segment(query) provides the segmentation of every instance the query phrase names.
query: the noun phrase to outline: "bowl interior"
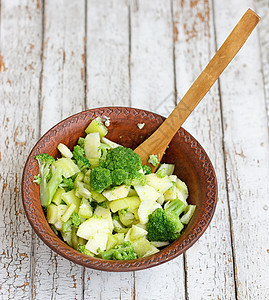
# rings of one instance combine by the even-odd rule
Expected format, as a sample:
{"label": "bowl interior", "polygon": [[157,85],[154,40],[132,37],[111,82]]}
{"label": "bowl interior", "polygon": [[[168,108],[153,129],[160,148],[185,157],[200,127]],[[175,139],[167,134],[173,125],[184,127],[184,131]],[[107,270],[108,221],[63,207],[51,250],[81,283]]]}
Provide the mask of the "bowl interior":
{"label": "bowl interior", "polygon": [[[60,156],[56,147],[60,142],[65,144],[72,149],[80,136],[85,136],[85,130],[91,119],[100,116],[110,117],[110,122],[108,138],[126,147],[135,148],[156,130],[163,121],[163,117],[153,113],[138,109],[118,107],[108,107],[85,111],[67,118],[48,131],[37,143],[30,154],[26,163],[23,175],[22,188],[23,202],[26,214],[32,226],[41,239],[52,249],[69,260],[87,267],[108,271],[129,271],[143,269],[157,265],[176,257],[188,249],[200,237],[207,227],[213,215],[217,201],[217,184],[214,169],[207,155],[201,146],[188,132],[181,128],[171,142],[162,161],[175,164],[175,174],[188,185],[189,193],[188,202],[197,206],[194,216],[181,235],[177,240],[156,254],[152,256],[131,261],[110,261],[93,258],[82,254],[68,246],[54,234],[47,222],[40,203],[38,186],[32,182],[33,175],[38,174],[38,165],[34,158],[39,153],[47,153],[55,157]],[[136,124],[146,123],[141,131]]]}

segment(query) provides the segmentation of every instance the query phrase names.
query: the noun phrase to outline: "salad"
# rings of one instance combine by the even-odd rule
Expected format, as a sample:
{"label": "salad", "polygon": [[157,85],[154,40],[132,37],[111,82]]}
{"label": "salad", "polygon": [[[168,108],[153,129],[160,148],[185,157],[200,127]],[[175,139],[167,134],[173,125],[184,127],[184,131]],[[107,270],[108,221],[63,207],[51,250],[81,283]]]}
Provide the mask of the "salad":
{"label": "salad", "polygon": [[149,158],[149,163],[160,166],[155,173],[151,173],[151,168],[147,165],[142,165],[141,157],[131,149],[122,146],[106,138],[108,131],[101,118],[97,116],[85,130],[86,138],[80,137],[72,150],[61,142],[57,147],[62,157],[55,160],[50,154],[42,153],[35,157],[39,165],[39,174],[34,177],[34,182],[40,186],[40,200],[48,222],[55,233],[60,237],[71,247],[89,256],[112,260],[119,260],[134,259],[151,255],[156,253],[179,237],[185,225],[188,224],[195,210],[195,205],[187,204],[188,192],[187,185],[174,174],[174,164],[160,164],[156,155],[152,154]]}

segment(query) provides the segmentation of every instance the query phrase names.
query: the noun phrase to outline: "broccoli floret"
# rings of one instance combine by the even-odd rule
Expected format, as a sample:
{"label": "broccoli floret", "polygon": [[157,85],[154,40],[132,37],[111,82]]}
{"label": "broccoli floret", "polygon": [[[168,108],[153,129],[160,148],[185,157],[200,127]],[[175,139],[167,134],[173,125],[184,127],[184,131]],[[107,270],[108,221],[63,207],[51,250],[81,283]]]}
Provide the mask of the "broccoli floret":
{"label": "broccoli floret", "polygon": [[123,244],[115,246],[115,247],[109,250],[101,252],[100,255],[103,259],[112,260],[128,260],[135,259],[137,258],[137,254],[136,254],[132,245],[129,241],[124,241]]}
{"label": "broccoli floret", "polygon": [[146,165],[142,165],[143,172],[146,176],[147,175],[151,173],[151,168],[150,167]]}
{"label": "broccoli floret", "polygon": [[84,148],[85,142],[85,138],[79,137],[77,144],[81,147]]}
{"label": "broccoli floret", "polygon": [[70,230],[70,228],[78,228],[81,223],[81,219],[77,213],[75,212],[74,211],[71,215],[69,220],[63,223],[62,229],[64,233],[65,232],[66,232]]}
{"label": "broccoli floret", "polygon": [[155,168],[159,163],[158,156],[153,154],[149,156],[148,162],[151,163]]}
{"label": "broccoli floret", "polygon": [[61,168],[51,168],[51,164],[56,160],[53,157],[45,153],[41,153],[43,154],[38,154],[35,158],[38,162],[39,166],[40,188],[40,195],[41,205],[45,207],[49,205],[50,204],[55,193],[59,185],[62,181],[62,172]]}
{"label": "broccoli floret", "polygon": [[120,185],[125,182],[128,178],[128,172],[124,171],[126,170],[121,169],[118,169],[111,171],[111,175],[112,183],[114,185]]}
{"label": "broccoli floret", "polygon": [[84,147],[82,147],[78,145],[77,144],[74,148],[72,154],[73,152],[73,156],[76,160],[76,156],[85,156],[85,152],[83,148]]}
{"label": "broccoli floret", "polygon": [[179,215],[183,212],[185,208],[185,204],[178,199],[176,199],[167,205],[165,209],[159,208],[152,212],[149,216],[148,225],[147,223],[148,239],[151,241],[173,241],[179,237],[180,233],[184,226],[180,220]]}
{"label": "broccoli floret", "polygon": [[111,149],[111,147],[104,143],[100,143],[99,149],[101,150],[101,154],[100,161],[104,161],[105,160],[109,149]]}
{"label": "broccoli floret", "polygon": [[146,176],[143,174],[138,172],[134,172],[129,175],[131,177],[126,180],[125,179],[125,184],[128,185],[134,185],[132,186],[139,185],[145,185],[146,183]]}
{"label": "broccoli floret", "polygon": [[97,167],[92,170],[90,174],[90,185],[93,190],[99,193],[101,193],[105,188],[109,187],[112,183],[111,174],[110,175],[110,170],[100,167]]}
{"label": "broccoli floret", "polygon": [[121,146],[108,151],[105,161],[102,162],[101,166],[110,170],[113,171],[113,170],[122,169],[129,173],[132,173],[141,169],[142,165],[142,161],[139,155],[129,148],[126,148]]}
{"label": "broccoli floret", "polygon": [[71,226],[74,228],[78,228],[81,223],[81,219],[79,215],[75,212],[74,211],[71,215],[70,220],[71,218],[72,224]]}
{"label": "broccoli floret", "polygon": [[73,150],[73,158],[75,159],[76,163],[80,170],[81,171],[83,171],[85,169],[89,169],[91,165],[89,161],[85,156],[85,152],[83,148],[81,146],[77,145],[76,145]]}
{"label": "broccoli floret", "polygon": [[73,189],[74,187],[74,183],[71,177],[67,178],[63,178],[63,180],[61,184],[60,183],[59,187],[64,188],[66,192],[67,192]]}
{"label": "broccoli floret", "polygon": [[32,181],[38,185],[40,185],[41,181],[41,177],[38,175],[34,175],[34,180]]}
{"label": "broccoli floret", "polygon": [[93,255],[90,251],[85,248],[85,245],[79,244],[78,245],[78,251],[86,255],[93,256]]}

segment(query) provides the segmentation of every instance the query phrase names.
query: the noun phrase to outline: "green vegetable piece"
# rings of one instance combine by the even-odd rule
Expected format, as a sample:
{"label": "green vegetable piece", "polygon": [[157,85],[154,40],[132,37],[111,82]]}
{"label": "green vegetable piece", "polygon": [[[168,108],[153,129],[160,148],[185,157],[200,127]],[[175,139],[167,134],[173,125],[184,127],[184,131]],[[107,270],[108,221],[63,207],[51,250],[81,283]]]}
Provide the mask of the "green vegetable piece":
{"label": "green vegetable piece", "polygon": [[85,140],[85,138],[79,137],[77,144],[81,147],[84,148]]}
{"label": "green vegetable piece", "polygon": [[69,231],[63,232],[62,230],[61,234],[64,241],[71,247],[73,247],[72,238],[72,233],[70,229]]}
{"label": "green vegetable piece", "polygon": [[165,205],[165,209],[166,211],[170,211],[174,213],[178,216],[184,211],[186,207],[185,203],[184,203],[180,200],[178,199],[176,199],[170,202]]}
{"label": "green vegetable piece", "polygon": [[59,158],[61,159],[57,159],[52,165],[53,166],[57,169],[58,168],[62,170],[62,173],[63,177],[68,178],[72,176],[80,171],[78,167],[74,162],[72,159],[68,158]]}
{"label": "green vegetable piece", "polygon": [[76,207],[75,211],[78,212],[80,204],[80,198],[75,195],[75,191],[73,190],[70,191],[65,193],[63,193],[61,197],[64,202],[68,205],[70,206],[73,203]]}
{"label": "green vegetable piece", "polygon": [[180,233],[184,226],[179,219],[179,217],[174,213],[168,210],[163,210],[162,208],[158,208],[149,215],[149,218],[147,226],[148,236],[148,240],[151,241],[173,241],[179,237]]}
{"label": "green vegetable piece", "polygon": [[131,149],[120,146],[109,151],[104,162],[101,163],[101,166],[110,170],[111,171],[119,169],[122,169],[129,173],[132,173],[136,171],[138,172],[141,168],[142,166],[142,162],[140,156],[137,154]]}
{"label": "green vegetable piece", "polygon": [[63,157],[71,158],[73,157],[72,153],[68,147],[64,144],[63,143],[59,143],[57,147],[57,148]]}
{"label": "green vegetable piece", "polygon": [[96,201],[98,203],[99,203],[103,202],[107,200],[105,196],[104,196],[100,193],[98,193],[91,189],[90,192],[91,190],[92,199]]}
{"label": "green vegetable piece", "polygon": [[60,187],[56,190],[56,191],[52,200],[53,203],[58,206],[59,205],[62,203],[61,195],[62,197],[62,194],[66,191]]}
{"label": "green vegetable piece", "polygon": [[72,227],[74,228],[78,228],[81,223],[81,219],[79,215],[75,212],[74,211],[71,215],[70,220],[71,218],[72,223]]}
{"label": "green vegetable piece", "polygon": [[73,150],[73,157],[76,163],[80,170],[81,171],[89,169],[91,166],[90,162],[89,161],[85,156],[85,153],[84,148],[78,145],[76,145]]}
{"label": "green vegetable piece", "polygon": [[61,219],[62,222],[66,222],[71,216],[72,214],[76,209],[76,205],[73,203],[72,203],[65,212],[62,216]]}
{"label": "green vegetable piece", "polygon": [[151,168],[147,165],[142,165],[143,173],[146,175],[151,173]]}
{"label": "green vegetable piece", "polygon": [[65,232],[70,231],[72,223],[72,220],[71,219],[67,220],[69,221],[63,222],[62,229],[62,230],[65,234]]}
{"label": "green vegetable piece", "polygon": [[60,233],[58,231],[53,224],[50,224],[50,226],[54,233],[57,235]]}
{"label": "green vegetable piece", "polygon": [[92,189],[96,192],[101,193],[105,188],[109,187],[112,183],[110,172],[109,170],[101,167],[97,167],[92,170],[90,174],[90,185]]}
{"label": "green vegetable piece", "polygon": [[118,233],[128,233],[126,232],[130,229],[128,228],[127,228],[122,224],[118,215],[119,214],[115,214],[114,216],[113,214],[112,220],[114,228],[114,231]]}
{"label": "green vegetable piece", "polygon": [[135,253],[134,248],[130,242],[129,241],[125,241],[120,245],[118,245],[111,249],[100,253],[101,258],[111,260],[130,260],[135,259],[137,258],[137,254]]}
{"label": "green vegetable piece", "polygon": [[40,185],[41,181],[41,177],[38,175],[34,175],[34,180],[32,181],[38,185]]}
{"label": "green vegetable piece", "polygon": [[138,172],[134,174],[132,174],[133,178],[129,179],[128,178],[125,182],[126,185],[131,185],[133,186],[140,185],[144,186],[146,183],[147,182],[146,177],[144,174]]}
{"label": "green vegetable piece", "polygon": [[48,206],[51,202],[54,195],[58,187],[62,180],[62,170],[60,169],[54,168],[52,172],[51,171],[51,166],[55,161],[53,157],[45,153],[41,153],[43,154],[39,154],[34,158],[38,161],[39,167],[40,187],[40,195],[41,205],[44,207]]}
{"label": "green vegetable piece", "polygon": [[165,164],[165,163],[161,165],[158,169],[156,173],[158,177],[162,178],[166,176],[167,174],[168,176],[173,174],[175,166],[174,164]]}
{"label": "green vegetable piece", "polygon": [[48,223],[53,224],[55,224],[57,222],[58,218],[58,207],[56,205],[52,204],[51,204],[47,206],[47,215],[46,213]]}
{"label": "green vegetable piece", "polygon": [[85,130],[85,131],[87,134],[95,132],[99,132],[101,138],[105,136],[106,135],[108,131],[104,124],[103,123],[100,117],[98,117],[91,121],[91,122]]}
{"label": "green vegetable piece", "polygon": [[79,244],[78,245],[77,250],[82,253],[86,255],[94,257],[92,256],[94,256],[90,251],[85,248],[85,245]]}
{"label": "green vegetable piece", "polygon": [[181,222],[184,224],[188,224],[194,213],[196,208],[196,205],[188,205],[186,209],[185,210],[184,214],[181,219]]}
{"label": "green vegetable piece", "polygon": [[62,188],[67,192],[73,189],[74,187],[74,183],[71,177],[69,178],[63,178],[63,180],[61,184],[58,186]]}
{"label": "green vegetable piece", "polygon": [[158,156],[153,154],[149,156],[148,161],[150,163],[155,167],[159,164]]}
{"label": "green vegetable piece", "polygon": [[78,214],[81,218],[83,218],[87,219],[91,217],[93,213],[93,210],[88,200],[84,198],[81,201],[79,209]]}
{"label": "green vegetable piece", "polygon": [[124,183],[128,178],[129,175],[128,172],[122,169],[117,169],[112,171],[111,170],[111,174],[112,184],[115,185],[120,185]]}

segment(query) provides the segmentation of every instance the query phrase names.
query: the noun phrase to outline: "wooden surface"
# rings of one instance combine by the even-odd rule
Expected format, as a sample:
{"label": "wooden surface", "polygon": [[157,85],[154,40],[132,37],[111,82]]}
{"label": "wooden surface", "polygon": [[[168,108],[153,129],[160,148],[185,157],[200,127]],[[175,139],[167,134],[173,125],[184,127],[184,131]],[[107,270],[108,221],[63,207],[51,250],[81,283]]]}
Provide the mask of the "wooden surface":
{"label": "wooden surface", "polygon": [[[143,0],[93,0],[53,1],[1,0],[0,13],[0,141],[0,299],[140,299],[241,299],[268,299],[269,291],[269,197],[268,174],[269,145],[268,138],[269,84],[269,4],[267,0],[229,0],[225,1],[163,0],[147,1]],[[261,17],[261,22],[232,63],[225,71],[183,126],[201,143],[211,159],[217,173],[219,192],[219,200],[215,214],[210,226],[198,242],[184,254],[170,262],[148,270],[118,274],[85,269],[58,256],[42,243],[32,230],[24,215],[21,201],[20,186],[23,167],[30,150],[41,135],[60,120],[83,109],[111,105],[123,105],[147,109],[167,116],[203,69],[248,7],[253,8]]]}

